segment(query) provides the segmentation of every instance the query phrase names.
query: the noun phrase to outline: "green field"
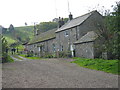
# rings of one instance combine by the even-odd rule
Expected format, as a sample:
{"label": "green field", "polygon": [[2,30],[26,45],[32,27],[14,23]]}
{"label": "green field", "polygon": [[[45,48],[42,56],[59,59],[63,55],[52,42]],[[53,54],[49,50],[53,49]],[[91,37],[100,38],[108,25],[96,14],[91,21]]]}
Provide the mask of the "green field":
{"label": "green field", "polygon": [[8,60],[6,61],[10,62],[14,62],[14,61],[8,54]]}
{"label": "green field", "polygon": [[82,67],[88,68],[91,69],[98,70],[110,73],[116,74],[120,74],[120,70],[118,68],[119,64],[118,66],[119,62],[119,60],[110,60],[96,59],[88,59],[75,57],[74,59],[76,60],[71,62],[71,63],[75,63]]}
{"label": "green field", "polygon": [[8,45],[9,45],[16,42],[17,41],[12,38],[8,36],[4,36],[8,43]]}
{"label": "green field", "polygon": [[9,45],[13,43],[18,42],[17,36],[18,37],[20,37],[22,41],[26,41],[28,38],[31,39],[33,38],[33,26],[25,26],[21,27],[15,27],[15,33],[14,34],[10,32],[4,33],[3,35],[6,39],[8,41],[8,45]]}
{"label": "green field", "polygon": [[15,27],[15,29],[17,36],[19,36],[24,40],[29,37],[31,39],[32,39],[34,34],[33,33],[33,28],[34,30],[33,26],[25,26],[21,27]]}

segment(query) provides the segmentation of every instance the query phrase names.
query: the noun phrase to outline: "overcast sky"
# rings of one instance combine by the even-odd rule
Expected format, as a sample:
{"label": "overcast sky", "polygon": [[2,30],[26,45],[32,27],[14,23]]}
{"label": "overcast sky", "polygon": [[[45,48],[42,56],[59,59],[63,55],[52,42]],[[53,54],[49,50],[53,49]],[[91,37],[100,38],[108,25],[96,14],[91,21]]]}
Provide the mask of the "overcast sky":
{"label": "overcast sky", "polygon": [[38,22],[38,23],[46,21],[52,21],[52,19],[60,16],[61,17],[68,17],[68,1],[69,1],[69,8],[70,12],[74,15],[72,16],[75,17],[82,15],[89,12],[88,11],[88,10],[92,10],[92,8],[96,7],[99,3],[99,8],[103,6],[105,6],[105,9],[111,9],[111,5],[115,5],[115,2],[119,0],[117,0],[0,0],[0,25],[4,26],[4,27],[8,28],[10,24],[12,24],[16,27],[17,26],[22,26],[26,25],[23,23],[27,22],[28,25],[33,25],[33,22]]}

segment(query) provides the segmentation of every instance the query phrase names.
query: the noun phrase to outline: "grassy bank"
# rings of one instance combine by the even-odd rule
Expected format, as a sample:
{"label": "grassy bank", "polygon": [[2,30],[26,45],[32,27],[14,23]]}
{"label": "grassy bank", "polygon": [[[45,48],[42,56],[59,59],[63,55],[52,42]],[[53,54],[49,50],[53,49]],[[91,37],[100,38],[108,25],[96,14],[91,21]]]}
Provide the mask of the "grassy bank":
{"label": "grassy bank", "polygon": [[6,59],[7,60],[3,60],[3,63],[12,62],[14,62],[14,60],[8,55]]}
{"label": "grassy bank", "polygon": [[23,59],[17,56],[19,55],[12,55],[13,57],[18,59],[21,60]]}
{"label": "grassy bank", "polygon": [[19,55],[21,56],[28,59],[34,59],[32,60],[37,59],[42,59],[39,57],[27,57],[23,54]]}
{"label": "grassy bank", "polygon": [[14,61],[9,55],[8,58],[8,62],[14,62]]}
{"label": "grassy bank", "polygon": [[115,74],[119,74],[120,76],[120,70],[118,68],[119,64],[118,66],[119,62],[119,60],[110,60],[96,59],[90,59],[80,58],[74,57],[76,58],[72,58],[76,60],[71,62],[74,63],[75,63],[79,65],[80,66],[91,69],[98,70],[106,72]]}

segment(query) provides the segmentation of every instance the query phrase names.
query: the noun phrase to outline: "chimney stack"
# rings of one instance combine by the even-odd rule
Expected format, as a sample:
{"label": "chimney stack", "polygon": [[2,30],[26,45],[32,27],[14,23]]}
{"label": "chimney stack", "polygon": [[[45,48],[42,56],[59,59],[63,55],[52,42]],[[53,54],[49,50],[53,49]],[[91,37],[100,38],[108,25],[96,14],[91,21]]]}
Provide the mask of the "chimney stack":
{"label": "chimney stack", "polygon": [[72,20],[73,18],[73,14],[72,16],[71,11],[69,15],[69,20]]}
{"label": "chimney stack", "polygon": [[64,19],[59,17],[58,25],[60,26],[58,26],[59,28],[64,25]]}

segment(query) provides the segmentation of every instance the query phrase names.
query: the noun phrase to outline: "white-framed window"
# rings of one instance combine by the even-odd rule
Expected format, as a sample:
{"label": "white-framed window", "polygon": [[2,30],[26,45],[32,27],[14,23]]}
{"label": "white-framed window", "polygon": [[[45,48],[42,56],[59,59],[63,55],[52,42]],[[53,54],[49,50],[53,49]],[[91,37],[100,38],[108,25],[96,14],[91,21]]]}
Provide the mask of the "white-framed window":
{"label": "white-framed window", "polygon": [[63,51],[63,45],[60,46],[60,51]]}
{"label": "white-framed window", "polygon": [[40,46],[38,47],[38,51],[41,51]]}
{"label": "white-framed window", "polygon": [[68,30],[66,30],[65,33],[65,37],[68,37],[69,35]]}

